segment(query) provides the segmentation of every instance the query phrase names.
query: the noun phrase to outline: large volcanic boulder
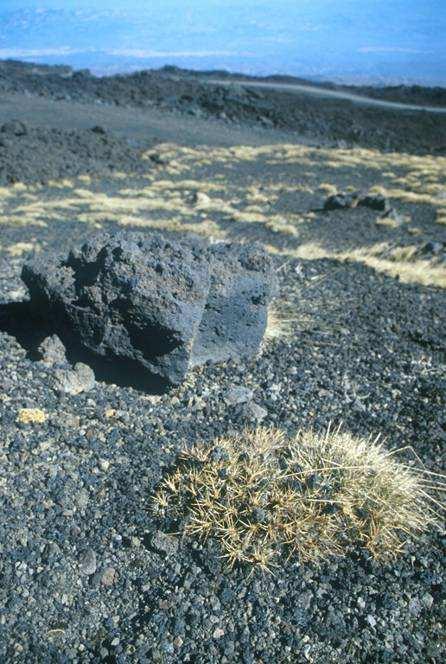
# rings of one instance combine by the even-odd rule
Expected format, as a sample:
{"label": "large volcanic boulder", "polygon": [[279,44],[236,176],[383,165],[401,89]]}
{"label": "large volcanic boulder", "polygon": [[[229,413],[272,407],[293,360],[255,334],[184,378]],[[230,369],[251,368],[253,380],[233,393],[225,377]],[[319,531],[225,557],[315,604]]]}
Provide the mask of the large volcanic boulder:
{"label": "large volcanic boulder", "polygon": [[210,279],[208,262],[204,250],[198,245],[180,245],[165,239],[158,235],[146,236],[138,234],[121,233],[114,236],[100,235],[87,242],[80,250],[72,250],[67,258],[43,259],[24,267],[22,276],[30,292],[32,305],[39,314],[49,318],[54,330],[69,348],[80,348],[115,363],[120,363],[127,372],[143,370],[173,385],[182,381],[188,369],[191,350],[208,295]]}
{"label": "large volcanic boulder", "polygon": [[274,282],[269,255],[260,247],[231,244],[206,245],[200,240],[187,240],[181,244],[158,235],[123,232],[113,235],[102,234],[92,238],[79,249],[72,250],[67,257],[40,258],[23,268],[22,277],[28,287],[33,311],[48,324],[71,352],[79,354],[84,361],[99,361],[109,367],[113,375],[127,375],[138,385],[144,377],[156,378],[165,386],[179,384],[184,378],[190,366],[250,356],[257,351],[266,326],[267,307],[274,291]]}

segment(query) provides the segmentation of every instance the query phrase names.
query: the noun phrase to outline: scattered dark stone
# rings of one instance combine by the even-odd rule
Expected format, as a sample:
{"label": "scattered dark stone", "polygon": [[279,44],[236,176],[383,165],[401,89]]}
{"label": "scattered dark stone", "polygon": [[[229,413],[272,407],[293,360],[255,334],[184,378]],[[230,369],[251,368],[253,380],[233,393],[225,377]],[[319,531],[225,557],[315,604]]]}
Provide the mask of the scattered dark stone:
{"label": "scattered dark stone", "polygon": [[358,199],[358,194],[354,194],[338,193],[339,194],[330,195],[326,200],[324,204],[324,210],[327,211],[337,210],[348,209],[355,207],[357,203]]}
{"label": "scattered dark stone", "polygon": [[210,455],[210,457],[211,461],[216,462],[225,461],[229,460],[229,455],[228,451],[220,447],[216,446],[212,451]]}
{"label": "scattered dark stone", "polygon": [[107,132],[106,132],[105,128],[99,125],[95,125],[91,130],[93,132],[97,134],[104,135],[106,135]]}
{"label": "scattered dark stone", "polygon": [[27,126],[22,122],[17,120],[13,120],[3,124],[0,129],[1,133],[13,136],[19,137],[27,135],[28,131]]}
{"label": "scattered dark stone", "polygon": [[339,193],[331,195],[327,198],[324,204],[324,210],[328,211],[346,209],[351,209],[357,207],[366,207],[373,210],[385,213],[390,211],[390,205],[387,198],[380,194],[369,194],[361,195],[357,192],[349,193],[339,192]]}
{"label": "scattered dark stone", "polygon": [[[214,76],[229,81],[231,85],[205,84],[210,75],[182,70],[167,75],[163,71],[147,70],[130,74],[98,77],[88,74],[83,70],[61,74],[50,68],[37,67],[33,64],[4,61],[1,68],[0,91],[83,103],[148,109],[154,106],[197,117],[216,117],[231,122],[277,127],[304,135],[329,140],[343,148],[355,144],[418,153],[441,153],[445,144],[445,123],[441,116],[428,113],[396,113],[383,108],[366,107],[359,104],[353,105],[343,100],[324,99],[323,104],[316,95],[297,95],[283,91],[249,89],[240,81],[230,81],[227,72],[215,72]],[[371,96],[393,97],[407,102],[411,99],[420,103],[439,104],[445,93],[440,89],[414,86],[405,88],[365,88],[361,91]],[[288,79],[292,84],[297,79]]]}
{"label": "scattered dark stone", "polygon": [[112,567],[107,567],[102,574],[101,579],[101,584],[106,587],[110,587],[113,586],[116,580],[116,576],[117,576],[116,570]]}
{"label": "scattered dark stone", "polygon": [[[446,382],[444,376],[445,289],[398,282],[355,262],[324,260],[296,261],[290,257],[278,273],[288,303],[312,321],[301,328],[300,319],[292,336],[266,345],[261,355],[241,364],[229,362],[201,368],[179,390],[155,400],[118,386],[97,383],[94,390],[73,400],[58,396],[52,389],[53,370],[26,355],[30,333],[35,347],[55,331],[34,330],[28,303],[10,303],[10,292],[17,280],[17,263],[8,259],[0,261],[0,313],[1,516],[0,521],[0,661],[5,662],[198,662],[319,662],[323,664],[369,662],[422,664],[445,661],[444,618],[445,535],[432,530],[417,537],[392,561],[376,561],[356,549],[318,565],[283,558],[270,575],[238,567],[226,572],[220,550],[195,538],[186,538],[173,556],[158,552],[149,541],[159,527],[150,508],[152,491],[183,446],[241,430],[240,409],[228,407],[224,397],[234,385],[255,385],[255,400],[268,406],[268,423],[290,432],[309,427],[324,432],[329,423],[344,422],[345,430],[365,437],[382,433],[386,445],[411,465],[416,455],[430,472],[444,472]],[[429,116],[387,114],[394,126],[393,134],[376,132],[376,114],[370,110],[364,138],[402,151],[430,141],[424,132]],[[67,222],[38,229],[49,254],[85,238],[85,225]],[[90,81],[101,102],[119,97],[119,86],[154,94],[149,77],[139,75]],[[28,75],[31,93],[52,96],[71,81],[48,69],[41,85]],[[14,419],[18,408],[40,407],[50,416],[43,427],[18,427]],[[313,107],[323,135],[341,136],[338,119],[319,99]],[[2,227],[2,246],[36,235],[36,227]],[[96,572],[83,575],[79,564],[81,545],[97,552]],[[297,118],[301,103],[283,94],[284,103]],[[433,142],[444,143],[436,118],[431,120]],[[206,401],[206,410],[190,410],[197,394]],[[109,567],[117,571],[112,586],[101,582]],[[250,117],[245,106],[237,117],[234,101],[228,111],[232,118]],[[270,386],[280,382],[280,398],[271,399]],[[356,390],[363,405],[361,411],[351,406]],[[422,225],[424,205],[412,208]],[[177,524],[166,524],[166,532],[178,532]],[[3,135],[6,143],[26,141]],[[354,109],[346,111],[348,130]],[[375,240],[364,235],[360,246]],[[80,93],[70,89],[71,98],[78,100]],[[425,205],[429,225],[434,216]],[[440,226],[432,237],[442,239]],[[88,140],[95,141],[95,134],[88,130]],[[404,213],[413,207],[401,203]],[[110,408],[116,416],[103,416]]]}
{"label": "scattered dark stone", "polygon": [[168,164],[168,160],[164,158],[158,153],[154,152],[149,155],[149,160],[158,165],[166,165]]}
{"label": "scattered dark stone", "polygon": [[57,335],[51,335],[53,336],[46,337],[38,347],[38,351],[42,361],[47,365],[62,364],[66,362],[66,349],[62,342]]}
{"label": "scattered dark stone", "polygon": [[81,556],[79,560],[80,569],[83,575],[90,576],[96,572],[97,566],[97,560],[96,553],[91,549],[87,549]]}
{"label": "scattered dark stone", "polygon": [[433,596],[429,593],[425,593],[421,598],[421,602],[423,606],[426,610],[430,610],[433,604],[434,600]]}
{"label": "scattered dark stone", "polygon": [[225,400],[228,404],[232,405],[236,405],[248,402],[252,400],[253,396],[253,391],[243,386],[235,386],[230,388],[227,392],[225,396]]}
{"label": "scattered dark stone", "polygon": [[166,534],[160,531],[156,531],[152,536],[151,540],[151,544],[154,549],[158,552],[163,554],[167,556],[172,556],[176,554],[178,550],[179,543],[178,542],[178,538],[173,535]]}
{"label": "scattered dark stone", "polygon": [[[381,432],[391,450],[410,445],[431,472],[444,472],[444,442],[432,435],[433,425],[446,426],[443,354],[446,309],[444,290],[403,284],[356,264],[323,260],[305,261],[305,272],[295,287],[298,261],[292,260],[277,274],[293,306],[312,313],[315,328],[268,345],[261,355],[248,361],[207,366],[194,373],[192,382],[155,401],[128,389],[97,383],[93,392],[62,400],[50,389],[53,370],[30,360],[11,334],[0,333],[0,396],[0,405],[3,478],[0,528],[2,589],[8,600],[0,610],[0,661],[102,661],[132,661],[151,662],[156,651],[160,662],[241,662],[249,655],[262,662],[356,662],[407,661],[414,664],[444,660],[443,621],[445,537],[433,530],[418,538],[392,562],[376,562],[355,549],[317,565],[283,557],[268,575],[238,566],[227,572],[220,549],[195,537],[182,537],[182,524],[160,521],[152,514],[152,493],[182,448],[257,424],[241,420],[238,408],[227,407],[226,394],[236,386],[255,387],[255,401],[268,407],[268,423],[291,433],[302,427],[325,431],[330,422],[344,421],[345,430],[364,436]],[[18,407],[39,406],[51,416],[47,426],[18,429],[14,419]],[[356,383],[367,397],[363,412],[353,411],[344,379],[353,369]],[[87,576],[79,569],[83,546],[97,553],[96,570]],[[191,410],[190,402],[198,395],[207,401],[211,414]],[[423,609],[417,614],[408,609],[410,600],[418,598]],[[68,230],[62,227],[51,245],[55,250]],[[272,384],[282,386],[277,401],[269,399]],[[47,636],[50,629],[65,625],[62,636]],[[409,449],[400,454],[412,464],[413,452]],[[212,637],[217,628],[226,632],[220,639]],[[168,656],[164,645],[171,643],[175,650]],[[365,619],[370,614],[376,621],[373,627]],[[337,302],[336,317],[328,303]],[[428,372],[424,359],[428,353],[431,358]],[[103,416],[108,409],[114,409],[114,416]],[[17,643],[24,648],[17,657]],[[315,289],[314,276],[321,277]]]}
{"label": "scattered dark stone", "polygon": [[427,254],[431,254],[435,256],[440,254],[445,251],[446,247],[443,243],[434,241],[427,241],[421,248],[421,252]]}
{"label": "scattered dark stone", "polygon": [[247,418],[256,422],[259,423],[267,417],[268,411],[254,402],[249,402],[244,405],[244,413]]}
{"label": "scattered dark stone", "polygon": [[55,386],[56,390],[73,396],[92,390],[95,384],[95,376],[93,371],[89,366],[79,362],[74,366],[74,370],[68,369],[57,369],[54,374],[55,380]]}
{"label": "scattered dark stone", "polygon": [[389,202],[387,198],[381,194],[367,194],[358,198],[357,205],[361,207],[365,207],[381,212],[386,212],[390,211],[390,206]]}
{"label": "scattered dark stone", "polygon": [[252,522],[260,524],[264,524],[268,523],[270,516],[269,518],[269,513],[265,510],[261,508],[254,508],[254,509],[251,514]]}

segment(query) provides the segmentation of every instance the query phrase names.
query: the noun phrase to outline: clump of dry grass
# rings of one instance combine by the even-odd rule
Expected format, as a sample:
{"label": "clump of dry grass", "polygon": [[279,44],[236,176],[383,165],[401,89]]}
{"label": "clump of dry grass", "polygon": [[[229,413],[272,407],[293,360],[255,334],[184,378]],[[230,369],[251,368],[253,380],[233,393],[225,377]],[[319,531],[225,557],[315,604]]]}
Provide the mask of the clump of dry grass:
{"label": "clump of dry grass", "polygon": [[36,251],[36,252],[40,251],[40,247],[37,243],[33,242],[18,242],[7,247],[6,250],[9,255],[13,258],[20,257],[24,254],[28,253],[32,251]]}
{"label": "clump of dry grass", "polygon": [[287,303],[280,300],[275,300],[270,306],[268,310],[267,323],[264,335],[264,339],[267,341],[291,336],[293,332],[293,328],[296,318],[292,312],[291,306]]}
{"label": "clump of dry grass", "polygon": [[154,496],[154,512],[159,516],[166,517],[185,533],[203,539],[212,538],[218,541],[224,557],[232,568],[236,563],[245,563],[268,571],[277,564],[281,555],[315,562],[343,552],[348,544],[357,543],[367,548],[377,558],[391,558],[401,550],[406,540],[436,523],[435,500],[430,494],[434,476],[408,466],[400,462],[376,440],[355,438],[346,432],[337,431],[319,435],[312,431],[302,431],[290,440],[279,430],[260,428],[253,431],[246,431],[234,437],[219,439],[210,445],[198,445],[182,453],[176,467],[160,484]]}

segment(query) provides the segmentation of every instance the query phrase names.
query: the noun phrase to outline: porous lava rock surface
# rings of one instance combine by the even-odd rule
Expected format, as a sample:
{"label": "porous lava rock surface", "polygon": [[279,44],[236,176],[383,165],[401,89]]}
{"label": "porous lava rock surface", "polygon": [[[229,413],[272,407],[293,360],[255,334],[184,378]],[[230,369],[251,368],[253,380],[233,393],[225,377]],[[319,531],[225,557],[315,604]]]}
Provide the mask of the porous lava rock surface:
{"label": "porous lava rock surface", "polygon": [[69,349],[86,354],[92,364],[98,361],[108,363],[112,369],[137,380],[144,377],[157,379],[163,387],[180,384],[191,366],[251,356],[257,351],[266,327],[268,304],[275,291],[274,278],[267,251],[256,245],[219,244],[209,246],[199,239],[189,239],[181,244],[157,234],[147,235],[137,233],[121,232],[112,235],[102,234],[93,237],[78,249],[72,249],[67,256],[45,256],[23,266],[22,277],[30,292],[32,313],[51,327]]}
{"label": "porous lava rock surface", "polygon": [[207,253],[210,266],[210,288],[207,301],[194,345],[192,360],[196,366],[208,362],[221,362],[231,359],[249,358],[255,355],[262,340],[267,323],[268,303],[275,294],[276,286],[270,258],[264,250],[254,245],[238,245],[234,243],[219,243],[209,247]]}

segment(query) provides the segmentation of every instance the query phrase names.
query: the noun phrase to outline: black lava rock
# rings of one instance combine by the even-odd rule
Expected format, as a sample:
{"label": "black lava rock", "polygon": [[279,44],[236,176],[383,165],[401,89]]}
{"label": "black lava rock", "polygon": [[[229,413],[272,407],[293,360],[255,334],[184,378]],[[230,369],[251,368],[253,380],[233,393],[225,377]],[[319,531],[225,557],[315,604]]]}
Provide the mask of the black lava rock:
{"label": "black lava rock", "polygon": [[209,247],[208,254],[210,262],[211,285],[208,299],[193,350],[193,364],[199,365],[209,362],[222,362],[232,358],[250,358],[257,352],[266,328],[268,304],[275,293],[276,286],[271,267],[271,260],[266,251],[256,245],[243,245],[220,243]]}
{"label": "black lava rock", "polygon": [[357,204],[362,207],[366,207],[370,209],[382,212],[387,212],[390,210],[390,206],[389,202],[387,198],[381,194],[368,194],[360,197]]}
{"label": "black lava rock", "polygon": [[70,251],[68,257],[42,258],[23,267],[22,277],[30,291],[32,310],[49,324],[67,347],[97,371],[96,362],[100,361],[99,376],[109,370],[122,376],[127,374],[131,384],[144,384],[144,378],[159,380],[157,387],[168,387],[182,382],[190,366],[249,357],[255,354],[263,337],[267,319],[267,306],[275,290],[270,258],[264,250],[256,246],[242,246],[235,244],[220,244],[209,247],[196,238],[180,244],[157,235],[146,236],[142,234],[121,232],[114,235],[101,234],[91,239],[79,249]]}
{"label": "black lava rock", "polygon": [[179,245],[158,235],[146,236],[138,234],[119,233],[113,236],[97,235],[78,250],[72,250],[66,258],[44,259],[24,266],[22,277],[29,289],[33,308],[42,316],[48,317],[56,332],[68,347],[79,347],[120,367],[124,373],[146,372],[171,384],[178,384],[183,380],[188,369],[191,349],[209,291],[209,264],[202,249],[191,244]]}
{"label": "black lava rock", "polygon": [[390,205],[388,199],[381,194],[370,193],[361,195],[357,192],[350,193],[341,192],[331,195],[325,200],[324,209],[326,211],[349,209],[357,207],[365,207],[377,211],[387,213],[390,211]]}
{"label": "black lava rock", "polygon": [[339,194],[330,195],[326,200],[324,204],[324,210],[327,211],[347,209],[355,207],[358,198],[357,194],[337,193]]}

